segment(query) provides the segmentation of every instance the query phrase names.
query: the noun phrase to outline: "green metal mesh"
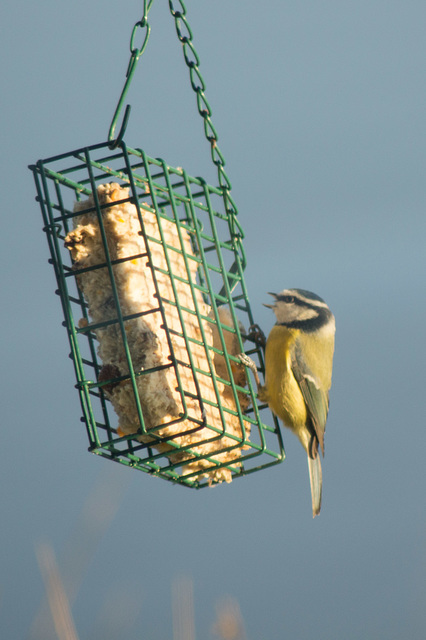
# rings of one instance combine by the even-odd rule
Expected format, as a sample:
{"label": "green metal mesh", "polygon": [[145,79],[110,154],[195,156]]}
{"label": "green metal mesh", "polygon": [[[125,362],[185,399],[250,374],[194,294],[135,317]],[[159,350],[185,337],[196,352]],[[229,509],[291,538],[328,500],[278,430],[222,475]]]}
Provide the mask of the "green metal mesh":
{"label": "green metal mesh", "polygon": [[[244,331],[253,323],[243,276],[245,260],[242,244],[243,235],[233,209],[228,206],[229,193],[188,175],[183,169],[168,167],[164,161],[148,157],[143,151],[129,148],[123,143],[113,152],[107,142],[39,161],[30,167],[33,173],[50,251],[65,319],[83,414],[92,453],[189,487],[200,488],[219,481],[218,469],[226,469],[227,481],[283,461],[284,451],[278,423],[265,407],[257,403],[256,392],[245,375],[237,381],[234,372],[240,367],[236,354],[229,351],[229,338],[238,345],[238,352],[247,351],[263,370],[262,353],[245,339]],[[99,185],[115,182],[129,189],[128,200],[136,209],[146,252],[119,259],[111,257],[105,225],[106,208],[96,196]],[[98,264],[83,268],[73,262],[64,241],[82,213],[74,210],[75,201],[85,201],[90,195],[95,202],[89,211],[97,218],[106,258]],[[155,298],[147,309],[126,316],[117,285],[116,269],[119,263],[144,259],[156,289]],[[139,382],[160,371],[170,374],[172,370],[182,410],[171,419],[154,424],[147,417]],[[141,366],[129,337],[131,324],[136,319],[148,320],[154,314],[161,315],[163,349],[168,355],[166,363],[152,368]],[[111,294],[110,306],[115,312],[102,321],[94,321],[79,279],[100,270],[108,275]],[[106,367],[99,353],[99,334],[115,327],[125,355],[125,373]],[[128,385],[138,418],[130,432],[120,430],[110,393],[121,385]],[[160,235],[154,238],[145,228],[144,215],[156,220]],[[185,266],[185,273],[173,273],[173,257],[178,252]],[[166,266],[155,265],[152,254],[162,244]],[[165,239],[164,232],[174,224],[177,240],[173,246]],[[185,324],[187,317],[192,317],[201,329],[195,337]],[[190,292],[191,304],[181,301],[179,294],[181,284]],[[212,344],[206,335],[213,326],[220,342]],[[168,324],[172,308],[180,323],[178,329]],[[219,374],[214,364],[216,356],[223,357],[224,371]],[[226,306],[231,321],[224,325],[220,311]],[[176,340],[183,344],[187,359],[175,351]],[[214,423],[208,419],[213,404],[219,418]],[[202,364],[197,360],[196,349],[204,351],[206,357]],[[231,406],[223,402],[223,389],[233,401]],[[206,381],[212,390],[208,397],[203,395]],[[188,369],[191,373],[191,388],[185,382]],[[239,430],[229,429],[230,420],[239,425]],[[169,284],[167,292],[160,285],[166,279]],[[214,442],[214,451],[202,446]],[[183,237],[190,238],[190,251],[184,241]],[[264,414],[271,425],[263,423]],[[233,452],[228,461],[226,452]]]}

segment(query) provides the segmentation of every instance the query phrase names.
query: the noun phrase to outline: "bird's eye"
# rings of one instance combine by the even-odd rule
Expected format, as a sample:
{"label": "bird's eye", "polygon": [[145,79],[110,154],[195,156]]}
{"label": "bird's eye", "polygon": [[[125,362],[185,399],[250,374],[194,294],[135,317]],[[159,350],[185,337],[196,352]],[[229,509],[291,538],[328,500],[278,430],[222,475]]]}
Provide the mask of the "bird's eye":
{"label": "bird's eye", "polygon": [[288,303],[293,303],[294,301],[294,297],[292,296],[285,296],[285,302]]}

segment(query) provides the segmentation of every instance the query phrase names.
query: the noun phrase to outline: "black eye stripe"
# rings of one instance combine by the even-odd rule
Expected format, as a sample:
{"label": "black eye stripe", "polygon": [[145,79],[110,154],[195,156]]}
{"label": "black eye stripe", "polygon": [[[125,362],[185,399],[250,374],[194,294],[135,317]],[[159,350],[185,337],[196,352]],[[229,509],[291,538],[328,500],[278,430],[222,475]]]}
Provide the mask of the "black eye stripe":
{"label": "black eye stripe", "polygon": [[311,305],[316,306],[318,303],[318,306],[327,306],[323,299],[317,295],[309,291],[302,289],[287,289],[275,295],[276,299],[286,302],[290,301],[300,305]]}
{"label": "black eye stripe", "polygon": [[312,306],[312,305],[294,296],[288,295],[278,295],[276,299],[283,302],[288,304],[293,303],[300,306],[308,306],[308,307]]}

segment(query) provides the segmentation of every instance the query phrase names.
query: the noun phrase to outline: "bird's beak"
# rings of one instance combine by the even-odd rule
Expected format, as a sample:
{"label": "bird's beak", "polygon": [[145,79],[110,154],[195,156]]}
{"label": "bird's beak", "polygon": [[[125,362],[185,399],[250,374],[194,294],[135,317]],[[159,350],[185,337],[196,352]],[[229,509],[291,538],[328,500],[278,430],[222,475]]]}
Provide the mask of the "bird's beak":
{"label": "bird's beak", "polygon": [[[268,308],[274,309],[275,308],[275,304],[269,305],[271,304],[264,304],[262,305]],[[276,293],[268,292],[268,295],[270,295],[276,298],[277,296],[277,294]]]}

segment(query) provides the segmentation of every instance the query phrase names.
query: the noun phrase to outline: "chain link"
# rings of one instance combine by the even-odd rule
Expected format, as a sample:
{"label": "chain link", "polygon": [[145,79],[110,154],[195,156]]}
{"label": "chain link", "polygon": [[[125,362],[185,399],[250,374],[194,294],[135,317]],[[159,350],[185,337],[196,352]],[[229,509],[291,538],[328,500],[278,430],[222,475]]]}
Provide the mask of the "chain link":
{"label": "chain link", "polygon": [[203,119],[205,136],[211,147],[211,154],[212,160],[218,171],[218,178],[219,184],[223,192],[226,209],[229,214],[237,214],[237,209],[233,200],[230,195],[231,185],[230,181],[225,171],[225,160],[217,144],[218,140],[218,136],[211,120],[212,110],[204,94],[206,88],[204,80],[199,70],[200,60],[192,42],[193,36],[191,29],[186,18],[186,8],[183,0],[177,0],[176,7],[179,3],[180,9],[175,8],[175,4],[173,0],[169,0],[169,5],[170,11],[175,21],[175,26],[177,35],[182,45],[185,62],[189,69],[190,79],[192,88],[196,94],[198,112]]}
{"label": "chain link", "polygon": [[[118,119],[120,113],[127,93],[131,83],[139,59],[145,50],[147,45],[151,29],[148,20],[148,14],[154,0],[143,0],[143,14],[142,19],[136,22],[133,28],[130,40],[130,52],[131,54],[126,73],[126,78],[110,127],[108,137],[111,149],[117,148],[122,141],[127,125],[130,114],[131,107],[127,104],[120,131],[116,139],[114,141],[114,134]],[[145,30],[141,47],[136,47],[135,42],[136,34],[140,28]]]}
{"label": "chain link", "polygon": [[[175,21],[176,32],[179,40],[182,44],[184,59],[189,71],[191,86],[196,95],[198,112],[203,119],[205,137],[210,144],[212,162],[217,168],[219,185],[223,193],[226,210],[231,216],[237,214],[237,208],[230,194],[231,184],[225,170],[225,159],[218,146],[218,136],[211,120],[212,110],[205,96],[206,85],[199,69],[200,60],[193,44],[193,34],[186,18],[187,11],[183,0],[169,0],[170,11]],[[118,137],[114,140],[114,134],[120,112],[122,108],[139,59],[147,45],[151,29],[148,20],[148,15],[154,0],[143,0],[143,14],[142,19],[136,22],[133,28],[130,40],[130,51],[131,55],[126,73],[126,79],[110,127],[108,138],[111,150],[117,148],[122,141],[128,121],[131,107],[127,105]],[[139,30],[145,30],[142,44],[139,48],[135,44],[136,36]],[[239,236],[242,231],[235,228],[235,236]]]}

